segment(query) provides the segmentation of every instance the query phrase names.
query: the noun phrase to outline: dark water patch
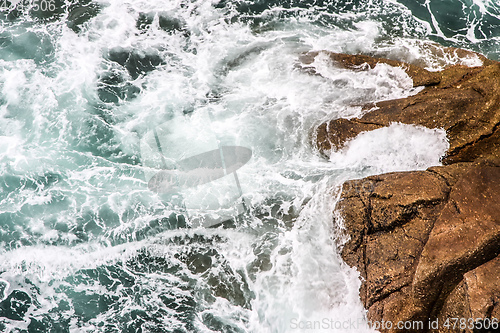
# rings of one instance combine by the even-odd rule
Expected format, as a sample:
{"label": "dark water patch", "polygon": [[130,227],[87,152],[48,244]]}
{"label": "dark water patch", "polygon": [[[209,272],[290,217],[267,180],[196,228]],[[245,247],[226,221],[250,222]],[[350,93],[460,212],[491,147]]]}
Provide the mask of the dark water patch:
{"label": "dark water patch", "polygon": [[[498,45],[491,50],[491,38],[497,38],[500,34],[500,9],[498,6],[485,4],[486,11],[482,12],[481,8],[472,1],[466,0],[453,0],[435,1],[427,2],[423,0],[414,1],[412,0],[399,0],[397,1],[410,10],[415,17],[429,23],[432,28],[432,34],[429,38],[445,46],[464,47],[479,52],[487,54],[497,54]],[[445,35],[440,36],[438,29]],[[432,21],[433,16],[437,26]]]}
{"label": "dark water patch", "polygon": [[29,246],[34,244],[34,240],[31,234],[30,234],[25,230],[30,221],[30,217],[25,215],[20,212],[4,212],[0,214],[0,242],[4,244],[3,246],[5,250],[10,250],[18,248],[25,246]]}
{"label": "dark water patch", "polygon": [[[119,302],[123,297],[133,293],[130,289],[135,285],[135,277],[118,265],[106,265],[100,266],[94,269],[83,269],[76,272],[64,280],[62,284],[56,288],[57,292],[66,295],[68,303],[64,302],[60,305],[68,307],[72,310],[71,317],[76,318],[79,326],[84,326],[86,322],[96,319],[98,316],[106,313],[119,311],[123,305]],[[52,310],[52,313],[69,313],[63,308],[60,307]],[[98,288],[94,287],[101,286]]]}
{"label": "dark water patch", "polygon": [[247,62],[252,60],[264,51],[268,49],[272,46],[272,43],[261,43],[258,45],[254,45],[247,48],[236,55],[226,57],[226,58],[221,61],[220,70],[220,75],[226,76],[230,71],[242,66]]}
{"label": "dark water patch", "polygon": [[131,270],[138,273],[159,273],[174,274],[178,273],[183,269],[179,262],[174,262],[170,260],[163,256],[158,255],[149,249],[145,248],[138,251],[134,257],[127,261],[126,266]]}
{"label": "dark water patch", "polygon": [[[327,9],[328,5],[332,3],[332,1],[312,0],[261,0],[251,1],[243,0],[237,1],[223,0],[216,4],[216,8],[223,8],[229,5],[234,6],[239,13],[244,14],[251,15],[262,14],[263,12],[272,8],[277,8],[277,7],[286,9],[295,8],[309,8],[317,6],[322,8]],[[352,1],[335,1],[340,3],[345,2],[352,3]]]}
{"label": "dark water patch", "polygon": [[[126,314],[123,319],[128,323],[122,327],[121,330],[116,330],[116,332],[125,332],[129,333],[142,332],[151,332],[158,333],[166,331],[169,327],[163,324],[161,318],[167,315],[166,311],[162,309],[158,309],[152,313],[154,314],[149,314],[152,312],[140,310],[133,310]],[[189,325],[190,329],[194,326]]]}
{"label": "dark water patch", "polygon": [[[135,258],[127,263],[131,270],[138,272],[155,273],[161,272],[180,276],[184,276],[184,281],[189,282],[191,279],[190,275],[186,275],[187,270],[194,275],[198,276],[205,281],[207,290],[203,291],[199,285],[197,288],[202,298],[209,302],[213,302],[215,297],[221,297],[226,299],[235,305],[250,309],[250,303],[254,296],[250,290],[246,279],[245,272],[240,272],[233,270],[229,263],[212,243],[219,237],[207,237],[200,235],[184,236],[177,236],[170,239],[165,246],[173,251],[173,259],[160,256],[146,249],[142,250]],[[194,242],[195,238],[202,242]]]}
{"label": "dark water patch", "polygon": [[90,238],[94,239],[101,235],[105,232],[107,226],[113,226],[119,224],[119,218],[116,213],[115,213],[106,206],[101,208],[98,212],[90,211],[86,211],[76,218],[76,224],[72,226],[69,232],[75,235],[80,242],[87,242]]}
{"label": "dark water patch", "polygon": [[119,299],[117,296],[106,294],[90,293],[87,291],[76,291],[69,288],[66,292],[68,296],[72,301],[72,304],[74,312],[74,316],[77,317],[80,322],[87,322],[92,319],[96,318],[99,314],[107,312]]}
{"label": "dark water patch", "polygon": [[[180,332],[192,332],[196,331],[194,325],[198,305],[192,287],[193,289],[197,282],[185,274],[185,267],[178,261],[173,261],[165,256],[159,255],[147,249],[143,249],[127,262],[127,268],[136,274],[140,276],[144,274],[159,274],[166,277],[171,276],[175,276],[184,282],[178,283],[173,283],[166,279],[164,283],[168,287],[161,290],[163,291],[156,290],[155,292],[163,307],[155,310],[149,309],[146,311],[134,310],[137,312],[132,312],[126,315],[129,318],[127,328],[134,327],[139,327],[155,325],[159,329],[163,327],[160,323],[159,318],[172,317],[178,322],[176,329]],[[149,289],[146,285],[137,286],[136,292],[140,290],[140,298],[150,296],[148,295],[154,291]],[[168,327],[170,331],[174,327]]]}
{"label": "dark water patch", "polygon": [[102,103],[116,105],[134,99],[140,94],[142,87],[131,81],[135,80],[149,73],[165,63],[162,57],[156,52],[144,53],[146,52],[135,50],[129,50],[122,48],[116,48],[109,51],[106,57],[110,69],[101,74],[98,80],[97,89],[98,97]]}
{"label": "dark water patch", "polygon": [[52,318],[55,316],[47,315],[36,317],[30,317],[30,322],[28,326],[28,333],[70,333],[70,318],[65,318],[67,319],[61,318]]}
{"label": "dark water patch", "polygon": [[196,312],[197,304],[195,298],[190,295],[182,295],[166,292],[159,296],[163,304],[169,309],[175,311],[175,317],[180,321],[186,324],[185,328],[189,330],[194,330],[194,326],[193,324],[196,318]]}
{"label": "dark water patch", "polygon": [[154,52],[147,53],[142,51],[136,50],[128,50],[124,48],[116,48],[109,51],[108,58],[109,60],[117,63],[124,67],[128,72],[132,79],[137,79],[140,75],[144,75],[154,70],[165,63],[161,56]]}
{"label": "dark water patch", "polygon": [[227,242],[227,238],[221,235],[216,234],[210,235],[196,234],[191,235],[186,235],[170,237],[164,241],[168,244],[183,245],[191,245],[202,244],[211,245],[215,245],[219,243]]}
{"label": "dark water patch", "polygon": [[[46,313],[39,313],[40,308],[40,303],[37,302],[36,295],[29,296],[32,301],[31,310],[29,314],[29,318],[25,318],[28,314],[27,312],[22,319],[28,323],[27,330],[22,330],[11,326],[9,324],[10,332],[37,333],[63,333],[70,332],[71,322],[71,314],[70,316],[71,306],[66,300],[60,300],[55,307]],[[0,331],[3,332],[7,330],[1,330],[2,324],[0,321]],[[50,301],[55,302],[54,298]]]}
{"label": "dark water patch", "polygon": [[19,290],[13,290],[6,299],[0,302],[0,317],[4,317],[13,320],[20,321],[24,320],[24,316],[28,311],[32,304],[32,301],[30,297],[26,292]]}
{"label": "dark water patch", "polygon": [[67,7],[68,15],[66,21],[67,26],[71,29],[76,33],[80,33],[85,23],[96,16],[97,16],[101,9],[101,6],[97,3],[90,0],[80,0],[72,3]]}
{"label": "dark water patch", "polygon": [[11,1],[7,0],[0,3],[0,8],[4,21],[21,21],[32,22],[42,24],[53,22],[61,20],[66,13],[66,25],[75,32],[78,33],[82,30],[84,24],[97,15],[100,11],[101,5],[90,0],[72,0],[68,1],[62,0],[22,0],[16,4]]}
{"label": "dark water patch", "polygon": [[[64,13],[65,9],[65,0],[39,0],[38,2],[32,1],[28,1],[33,4],[29,12],[30,16],[37,19],[42,21],[47,22],[53,21],[59,19],[62,14]],[[26,0],[21,1],[27,2]]]}
{"label": "dark water patch", "polygon": [[169,230],[182,229],[187,227],[186,219],[184,215],[175,213],[173,213],[168,217],[157,218],[152,220],[143,228],[134,232],[134,237],[136,240],[140,240],[148,238],[156,235],[162,232]]}
{"label": "dark water patch", "polygon": [[[80,243],[87,242],[91,240],[95,240],[105,235],[115,228],[121,225],[120,217],[109,205],[105,204],[94,210],[86,210],[82,212],[75,218],[75,222],[69,225],[65,223],[58,222],[54,219],[50,224],[50,228],[60,231],[62,233],[72,234],[77,237],[72,241],[75,243]],[[113,245],[117,245],[124,242],[113,242]]]}
{"label": "dark water patch", "polygon": [[158,18],[158,25],[160,29],[166,32],[171,33],[175,33],[182,32],[185,37],[189,37],[190,33],[186,26],[185,22],[178,18],[172,17],[169,14],[160,12],[156,13],[153,12],[149,13],[140,13],[136,22],[136,26],[141,32],[145,32],[150,29],[153,22],[156,17]]}
{"label": "dark water patch", "polygon": [[215,332],[224,333],[241,333],[245,331],[229,323],[223,318],[221,318],[211,313],[205,313],[202,317],[203,324],[210,329]]}
{"label": "dark water patch", "polygon": [[51,220],[49,220],[49,224],[51,225],[53,229],[58,231],[62,233],[66,233],[69,232],[70,229],[68,224],[63,222],[58,221],[55,219]]}
{"label": "dark water patch", "polygon": [[104,103],[113,104],[118,104],[124,101],[128,101],[134,99],[141,93],[141,88],[128,81],[126,77],[124,77],[122,73],[113,71],[102,74],[99,80],[97,87],[97,91],[99,99]]}
{"label": "dark water patch", "polygon": [[288,230],[292,228],[294,223],[298,217],[300,212],[293,205],[293,198],[283,193],[277,193],[272,197],[266,198],[262,203],[252,209],[252,215],[263,221],[265,225],[273,225],[276,227],[284,228]]}
{"label": "dark water patch", "polygon": [[[48,171],[43,173],[22,176],[13,174],[8,174],[0,177],[0,200],[2,200],[4,205],[10,202],[15,203],[19,207],[13,206],[12,211],[4,212],[0,213],[0,242],[4,243],[6,248],[11,249],[26,245],[32,245],[38,242],[55,245],[60,243],[60,237],[66,232],[57,228],[59,237],[43,238],[44,234],[47,230],[52,230],[56,220],[57,212],[62,211],[68,208],[69,202],[67,196],[58,188],[63,185],[65,177],[60,174]],[[37,226],[33,227],[32,223],[34,218],[39,218],[35,221],[43,222],[43,227]]]}
{"label": "dark water patch", "polygon": [[215,249],[211,247],[193,245],[181,253],[177,253],[173,256],[186,265],[186,266],[191,273],[203,276],[207,282],[214,296],[225,298],[233,304],[246,308],[250,308],[250,302],[253,298],[253,294],[250,291],[245,277],[243,273],[234,271],[227,260]]}
{"label": "dark water patch", "polygon": [[111,125],[115,125],[116,123],[116,118],[115,116],[113,107],[109,105],[105,104],[100,104],[92,107],[90,111],[91,114],[95,115],[101,119],[101,120],[107,124]]}
{"label": "dark water patch", "polygon": [[132,287],[135,283],[135,277],[118,265],[105,265],[94,269],[83,269],[78,271],[73,275],[65,279],[65,281],[74,286],[83,285],[92,285],[96,282],[99,282],[99,285],[104,287],[109,291],[116,291],[120,287]]}
{"label": "dark water patch", "polygon": [[0,280],[0,301],[3,301],[7,296],[7,291],[9,287],[8,283],[2,280]]}
{"label": "dark water patch", "polygon": [[247,271],[248,271],[251,278],[255,279],[257,272],[267,271],[271,270],[273,266],[271,260],[271,255],[274,249],[278,246],[279,240],[279,235],[274,232],[268,232],[261,237],[256,243],[252,244],[253,252],[256,257],[247,267]]}
{"label": "dark water patch", "polygon": [[[313,1],[283,1],[279,0],[267,1],[245,1],[247,0],[238,1],[222,0],[214,6],[219,9],[224,9],[228,10],[229,16],[225,19],[230,25],[239,21],[250,25],[255,32],[263,32],[273,30],[279,30],[280,25],[279,22],[297,15],[301,10],[310,8],[315,6]],[[275,11],[269,12],[270,9],[276,9]],[[236,12],[234,14],[233,8]]]}
{"label": "dark water patch", "polygon": [[387,26],[393,26],[396,30],[402,26],[406,26],[410,17],[402,15],[395,5],[381,0],[372,1],[368,0],[290,0],[256,1],[240,0],[234,1],[226,0],[218,2],[215,7],[221,9],[226,9],[230,15],[229,22],[234,23],[238,21],[248,23],[252,28],[254,32],[259,33],[271,30],[279,30],[286,29],[288,25],[283,23],[291,21],[295,22],[297,17],[308,18],[312,25],[332,28],[336,27],[346,30],[356,30],[355,23],[372,19],[376,20]]}
{"label": "dark water patch", "polygon": [[[182,18],[173,16],[174,14],[163,12],[140,12],[136,21],[136,27],[140,35],[141,34],[145,34],[157,29],[161,30],[169,34],[172,38],[176,38],[176,42],[182,46],[183,51],[197,55],[197,44],[192,42],[191,37],[192,33],[186,23]],[[164,58],[168,56],[168,62],[171,63],[175,62],[182,66],[182,61],[175,52],[168,52],[168,50],[162,50]],[[165,64],[165,60],[163,59],[161,65]],[[154,25],[154,27],[152,23],[158,23]],[[157,59],[152,59],[157,62]]]}
{"label": "dark water patch", "polygon": [[[177,213],[172,213],[167,217],[150,218],[152,219],[143,226],[139,227],[135,225],[134,220],[144,214],[145,210],[135,207],[137,208],[129,209],[122,214],[122,222],[128,226],[126,228],[122,228],[118,231],[114,230],[109,230],[108,235],[108,239],[113,246],[130,242],[139,241],[155,236],[163,232],[171,230],[183,229],[188,228],[187,221],[184,215]],[[157,215],[161,216],[165,214],[165,210],[158,210],[160,211],[146,213],[153,216]]]}
{"label": "dark water patch", "polygon": [[394,8],[390,5],[384,5],[384,0],[273,0],[269,1],[265,0],[258,0],[254,1],[246,0],[221,0],[214,6],[219,9],[228,8],[234,8],[239,14],[246,15],[259,15],[271,9],[283,9],[291,15],[298,15],[293,9],[299,10],[301,14],[305,10],[312,10],[317,13],[322,12],[326,13],[339,14],[367,13],[371,11],[375,11],[382,12],[385,8]]}
{"label": "dark water patch", "polygon": [[68,203],[66,195],[62,191],[58,190],[51,191],[46,191],[37,193],[33,192],[29,193],[37,199],[41,199],[41,202],[30,202],[30,199],[27,199],[25,203],[19,211],[27,216],[37,216],[35,215],[44,216],[44,215],[49,216],[51,209],[64,209],[68,207]]}
{"label": "dark water patch", "polygon": [[234,272],[226,261],[220,268],[220,266],[215,270],[218,272],[212,272],[209,276],[207,281],[210,286],[212,291],[215,296],[225,298],[233,304],[239,306],[249,309],[251,308],[251,302],[255,297],[254,293],[250,290],[244,275],[243,272]]}
{"label": "dark water patch", "polygon": [[[94,239],[101,235],[101,229],[93,220],[82,225],[82,219],[77,218],[77,224],[59,221],[57,219],[58,214],[50,212],[58,209],[48,205],[37,209],[29,208],[24,208],[17,212],[4,212],[0,214],[0,243],[3,243],[3,250],[13,250],[21,247],[39,244],[58,246],[72,245]],[[37,217],[38,221],[42,222],[44,226],[32,225],[33,217]]]}

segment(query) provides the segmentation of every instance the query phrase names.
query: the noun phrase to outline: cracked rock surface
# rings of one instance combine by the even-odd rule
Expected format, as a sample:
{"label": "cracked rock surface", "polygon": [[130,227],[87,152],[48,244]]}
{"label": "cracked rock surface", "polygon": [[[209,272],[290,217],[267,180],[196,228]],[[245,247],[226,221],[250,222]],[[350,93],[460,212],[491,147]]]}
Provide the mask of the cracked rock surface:
{"label": "cracked rock surface", "polygon": [[[372,67],[379,62],[401,67],[414,79],[414,84],[427,86],[421,92],[407,98],[376,103],[377,109],[358,119],[336,119],[323,124],[317,129],[315,142],[322,153],[328,156],[329,150],[342,148],[347,141],[362,132],[386,126],[393,122],[422,125],[431,128],[445,128],[450,142],[450,147],[440,166],[423,171],[397,172],[348,181],[344,185],[338,206],[350,239],[342,249],[342,256],[347,264],[357,267],[363,280],[360,295],[368,314],[368,319],[374,321],[424,321],[424,331],[437,332],[476,332],[471,329],[447,328],[441,325],[435,329],[429,328],[429,322],[437,320],[442,323],[451,318],[500,318],[500,177],[500,63],[483,58],[484,66],[478,67],[452,66],[439,73],[433,73],[399,62],[362,56],[333,54],[329,56],[336,65],[351,68]],[[306,64],[318,54],[308,53],[301,59]]]}

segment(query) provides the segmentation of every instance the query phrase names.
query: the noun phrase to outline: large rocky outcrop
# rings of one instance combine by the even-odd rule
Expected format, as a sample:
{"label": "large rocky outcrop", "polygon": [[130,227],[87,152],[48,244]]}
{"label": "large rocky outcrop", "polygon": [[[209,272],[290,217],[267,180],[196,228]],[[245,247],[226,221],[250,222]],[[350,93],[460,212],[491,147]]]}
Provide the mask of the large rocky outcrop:
{"label": "large rocky outcrop", "polygon": [[[318,149],[327,156],[330,149],[339,149],[350,139],[362,132],[386,126],[393,122],[421,125],[430,128],[443,128],[447,131],[450,142],[450,148],[442,163],[448,164],[454,162],[471,161],[484,157],[500,157],[500,147],[498,143],[500,136],[500,63],[487,60],[483,66],[472,68],[458,65],[450,67],[439,73],[429,72],[414,66],[390,60],[373,58],[366,56],[353,56],[329,53],[333,63],[346,68],[371,68],[377,63],[385,63],[402,67],[419,85],[426,85],[425,89],[416,95],[401,99],[378,102],[373,105],[366,105],[365,109],[377,109],[367,113],[362,118],[344,119],[336,119],[318,126],[315,139]],[[308,64],[315,53],[303,55],[302,61]],[[363,61],[367,62],[368,66],[359,66]]]}
{"label": "large rocky outcrop", "polygon": [[[404,68],[410,77],[416,78],[413,83],[427,86],[421,92],[408,98],[377,103],[377,108],[358,119],[337,119],[321,125],[316,132],[316,143],[320,151],[327,155],[331,149],[339,149],[350,139],[360,133],[398,122],[445,129],[451,145],[443,161],[445,165],[422,171],[392,173],[345,182],[337,208],[342,212],[346,232],[351,237],[342,250],[342,256],[349,265],[357,267],[363,279],[360,295],[371,321],[424,321],[424,331],[443,332],[474,332],[468,318],[500,319],[500,192],[500,63],[484,59],[481,67],[452,66],[439,73],[432,73],[404,63],[364,56],[329,54],[335,65],[357,69],[371,67],[380,62]],[[468,326],[462,330],[458,324],[453,329],[453,318],[465,318]],[[308,65],[316,54],[310,52],[301,60]],[[444,326],[448,318],[450,326]]]}
{"label": "large rocky outcrop", "polygon": [[462,163],[448,166],[436,167],[423,171],[391,173],[347,182],[344,186],[338,208],[343,212],[346,231],[350,236],[350,240],[343,249],[342,256],[347,263],[358,268],[364,280],[360,295],[365,306],[369,311],[369,319],[375,321],[424,321],[439,319],[442,324],[449,318],[492,318],[494,314],[500,314],[500,283],[498,279],[500,264],[500,207],[497,196],[500,191],[500,166],[486,163]]}

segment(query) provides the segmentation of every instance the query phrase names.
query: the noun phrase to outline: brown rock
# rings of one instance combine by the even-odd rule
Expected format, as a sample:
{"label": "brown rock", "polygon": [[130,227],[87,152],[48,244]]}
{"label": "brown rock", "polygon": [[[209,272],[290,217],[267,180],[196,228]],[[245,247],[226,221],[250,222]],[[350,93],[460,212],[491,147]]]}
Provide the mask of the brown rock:
{"label": "brown rock", "polygon": [[[340,147],[348,140],[354,137],[358,134],[364,131],[368,131],[382,127],[383,125],[362,123],[354,119],[350,120],[344,119],[338,119],[334,122],[329,122],[325,123],[318,127],[315,138],[317,147],[322,151],[328,151],[335,147]],[[335,130],[330,129],[330,123],[335,126]]]}
{"label": "brown rock", "polygon": [[[451,66],[440,73],[432,73],[398,61],[370,57],[327,53],[335,65],[356,70],[372,69],[378,62],[401,67],[414,79],[414,84],[427,86],[419,94],[407,98],[376,103],[377,108],[358,119],[336,119],[323,124],[317,129],[315,144],[326,156],[331,149],[338,149],[361,132],[376,129],[397,122],[445,129],[451,144],[444,161],[447,165],[430,168],[426,171],[392,173],[345,182],[337,207],[343,216],[346,233],[351,237],[342,250],[342,256],[347,264],[357,267],[363,279],[360,295],[364,305],[368,310],[368,319],[374,321],[420,321],[424,324],[420,331],[445,332],[472,332],[472,330],[449,329],[441,325],[449,318],[484,318],[488,320],[500,317],[500,201],[496,197],[500,192],[500,63],[482,58],[484,67]],[[301,61],[307,66],[313,62],[318,52],[303,55]],[[429,329],[429,322],[439,320],[439,329]],[[449,48],[442,51],[460,54],[462,50]]]}
{"label": "brown rock", "polygon": [[[430,128],[444,128],[449,138],[450,147],[443,162],[448,164],[464,161],[473,161],[477,159],[493,159],[500,160],[499,128],[500,122],[500,63],[496,62],[484,67],[469,68],[464,66],[452,66],[439,74],[440,80],[436,80],[436,73],[413,69],[415,66],[364,56],[348,56],[340,54],[331,54],[330,57],[343,67],[350,68],[365,63],[369,67],[381,62],[405,67],[416,84],[430,85],[414,96],[402,99],[379,102],[375,104],[376,109],[357,119],[335,119],[320,125],[316,131],[315,143],[321,153],[328,155],[329,150],[342,148],[345,142],[363,132],[389,125],[393,122],[421,125]],[[365,107],[372,109],[372,104]]]}
{"label": "brown rock", "polygon": [[[480,164],[463,163],[459,165],[435,167],[427,171],[393,173],[345,182],[338,206],[343,215],[347,232],[351,238],[342,251],[342,256],[347,263],[358,268],[364,280],[360,295],[363,303],[369,311],[369,319],[375,321],[423,321],[428,328],[428,320],[452,315],[467,318],[470,314],[481,313],[489,319],[493,312],[485,310],[496,306],[495,311],[500,311],[495,300],[500,299],[500,290],[487,277],[500,262],[495,264],[488,262],[500,254],[500,206],[497,202],[496,193],[500,193],[500,167],[488,166]],[[477,287],[472,295],[469,286],[473,284],[490,286],[491,293],[484,302],[479,301],[487,289]],[[473,310],[465,300],[471,300],[475,296],[474,307],[483,310]],[[464,290],[468,290],[469,294],[464,294]]]}
{"label": "brown rock", "polygon": [[[448,295],[446,301],[441,308],[438,315],[436,317],[438,324],[431,332],[457,332],[457,329],[452,327],[454,323],[453,318],[463,318],[465,319],[472,318],[469,305],[467,291],[467,284],[462,280]],[[464,332],[472,333],[472,330],[461,330]],[[451,324],[448,327],[446,323]]]}
{"label": "brown rock", "polygon": [[[489,323],[491,327],[491,318],[500,319],[500,281],[498,277],[498,272],[500,272],[500,257],[497,257],[492,260],[466,273],[461,281],[449,295],[442,307],[437,315],[439,322],[444,323],[451,318],[461,318],[472,319],[478,329],[481,319],[485,319],[483,325]],[[454,332],[442,326],[441,331],[437,330],[433,330],[433,332]],[[475,332],[470,329],[465,329],[464,332]]]}
{"label": "brown rock", "polygon": [[469,272],[464,275],[464,281],[467,286],[469,305],[471,314],[471,318],[500,318],[500,281],[499,277],[500,267],[500,257],[496,257],[496,258],[488,262]]}
{"label": "brown rock", "polygon": [[411,174],[411,177],[404,173],[395,173],[386,175],[386,177],[373,177],[379,181],[371,194],[371,212],[373,231],[386,230],[400,224],[407,222],[413,217],[420,215],[421,218],[428,219],[428,213],[423,208],[427,205],[431,205],[443,201],[448,190],[446,183],[441,179],[437,178],[434,174],[427,172],[422,172],[416,171]]}
{"label": "brown rock", "polygon": [[[323,54],[327,54],[334,63],[347,69],[360,70],[364,70],[373,68],[378,64],[387,64],[394,67],[400,67],[413,79],[415,87],[420,86],[428,86],[437,84],[441,81],[441,77],[440,73],[431,72],[419,67],[399,61],[373,57],[362,55],[352,55],[328,52],[322,51]],[[300,61],[305,65],[310,65],[314,60],[314,58],[321,52],[309,52],[300,56]]]}
{"label": "brown rock", "polygon": [[421,255],[413,281],[414,294],[425,308],[429,308],[440,297],[444,297],[448,295],[440,295],[445,283],[451,284],[462,279],[464,273],[497,256],[500,252],[500,208],[497,197],[500,190],[500,167],[474,167],[454,186],[447,203],[441,212],[435,223],[432,231]]}
{"label": "brown rock", "polygon": [[[431,172],[424,171],[412,173],[394,173],[345,182],[338,206],[343,214],[346,228],[351,239],[343,249],[342,255],[347,264],[358,267],[365,281],[361,291],[361,298],[365,306],[370,309],[370,320],[394,320],[399,314],[394,309],[404,305],[396,300],[408,298],[408,290],[411,285],[420,254],[431,230],[433,222],[448,196],[449,188],[443,177]],[[391,300],[388,305],[386,298]],[[391,311],[383,310],[390,307]],[[401,296],[395,298],[396,293]]]}

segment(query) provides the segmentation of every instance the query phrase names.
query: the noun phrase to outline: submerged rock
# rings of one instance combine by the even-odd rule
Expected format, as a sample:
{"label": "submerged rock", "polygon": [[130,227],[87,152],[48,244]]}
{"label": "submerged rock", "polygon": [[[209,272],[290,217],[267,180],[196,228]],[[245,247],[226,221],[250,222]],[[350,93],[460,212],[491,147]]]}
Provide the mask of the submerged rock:
{"label": "submerged rock", "polygon": [[140,76],[148,73],[154,70],[159,66],[164,64],[164,61],[160,55],[153,52],[147,53],[140,51],[133,50],[129,50],[124,48],[115,48],[109,51],[108,57],[110,61],[118,63],[126,69],[130,75],[132,79],[136,79]]}
{"label": "submerged rock", "polygon": [[158,27],[162,30],[169,33],[182,32],[189,36],[189,31],[187,30],[185,22],[184,22],[178,18],[174,18],[165,13],[159,12],[161,13],[139,13],[139,16],[136,22],[136,26],[139,30],[144,32],[148,30],[157,16],[158,20]]}
{"label": "submerged rock", "polygon": [[32,303],[30,296],[26,292],[19,290],[14,290],[7,298],[0,303],[0,317],[4,317],[12,320],[21,321],[23,320],[25,315],[28,311]]}
{"label": "submerged rock", "polygon": [[98,14],[100,10],[100,4],[96,3],[89,0],[80,1],[70,4],[68,7],[67,26],[71,29],[76,33],[79,33],[81,30],[83,25]]}
{"label": "submerged rock", "polygon": [[[357,69],[372,67],[379,62],[404,68],[416,83],[427,86],[415,96],[376,103],[377,108],[358,119],[336,119],[321,125],[316,132],[317,147],[326,156],[331,149],[339,149],[358,134],[397,122],[445,129],[451,145],[443,161],[445,165],[431,168],[425,171],[397,172],[345,182],[337,208],[341,213],[349,240],[342,249],[342,256],[346,263],[357,268],[363,279],[360,295],[371,321],[423,321],[424,331],[439,332],[457,331],[441,325],[449,318],[479,318],[475,328],[500,316],[500,284],[497,279],[500,266],[500,202],[497,197],[500,190],[500,63],[484,59],[481,67],[452,66],[439,73],[427,73],[400,62],[363,56],[331,55],[330,59],[340,66]],[[437,320],[441,323],[438,328],[430,324]],[[464,332],[479,331],[466,328]],[[395,328],[381,331],[399,331]],[[313,60],[302,60],[307,64]]]}

